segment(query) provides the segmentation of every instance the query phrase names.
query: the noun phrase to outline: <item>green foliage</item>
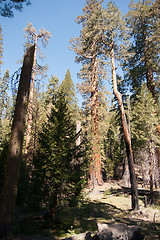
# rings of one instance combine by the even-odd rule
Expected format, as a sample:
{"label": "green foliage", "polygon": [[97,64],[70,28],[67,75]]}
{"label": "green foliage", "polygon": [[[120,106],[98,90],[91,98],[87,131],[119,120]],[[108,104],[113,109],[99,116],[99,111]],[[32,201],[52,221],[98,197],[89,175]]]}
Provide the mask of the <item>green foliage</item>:
{"label": "green foliage", "polygon": [[59,89],[60,93],[62,91],[64,95],[66,101],[68,105],[68,108],[71,113],[73,121],[81,120],[80,119],[80,110],[78,106],[78,102],[76,96],[76,92],[74,84],[72,80],[71,75],[69,70],[68,68],[65,77],[60,86]]}
{"label": "green foliage", "polygon": [[47,86],[47,91],[45,95],[46,95],[45,98],[46,103],[49,104],[53,103],[53,102],[56,98],[58,92],[59,86],[60,85],[58,77],[52,75],[50,79],[48,79],[49,82]]}
{"label": "green foliage", "polygon": [[34,44],[35,44],[34,62],[34,66],[32,76],[33,80],[40,80],[40,76],[44,81],[44,79],[47,75],[46,74],[48,67],[49,66],[45,65],[43,67],[42,63],[45,57],[46,56],[42,53],[41,48],[46,48],[47,45],[52,35],[51,34],[51,33],[43,28],[41,28],[38,32],[32,24],[28,22],[27,26],[24,29],[25,33],[24,35],[26,39],[25,48],[25,50],[29,48],[28,47]]}
{"label": "green foliage", "polygon": [[[0,145],[9,140],[9,136],[11,129],[11,120],[12,116],[11,107],[12,109],[10,98],[8,93],[9,87],[9,71],[7,70],[4,75],[2,79],[1,78],[0,87],[0,131],[1,135],[0,140]],[[1,149],[1,145],[0,147]]]}
{"label": "green foliage", "polygon": [[112,109],[111,113],[110,111],[110,118],[109,125],[107,133],[107,137],[105,141],[105,151],[106,159],[105,163],[106,167],[106,173],[107,177],[118,177],[117,175],[117,171],[118,165],[123,163],[125,156],[126,158],[125,150],[124,152],[125,147],[123,135],[123,131],[121,125],[121,121],[120,117],[119,110],[115,109]]}
{"label": "green foliage", "polygon": [[0,84],[0,114],[2,117],[2,113],[5,107],[6,108],[7,106],[7,102],[8,96],[7,91],[9,87],[9,70],[7,70],[4,75],[4,76],[1,81]]}
{"label": "green foliage", "polygon": [[132,46],[128,49],[129,55],[124,65],[126,76],[127,85],[130,84],[132,88],[133,93],[138,94],[140,90],[142,83],[147,81],[147,85],[148,89],[152,92],[152,96],[155,98],[157,89],[156,83],[157,83],[160,70],[159,65],[160,59],[159,55],[160,51],[159,44],[160,44],[159,35],[160,31],[159,16],[158,1],[140,0],[136,3],[132,1],[130,4],[130,10],[127,15],[127,19],[130,30],[130,34],[132,42]]}
{"label": "green foliage", "polygon": [[19,206],[26,206],[28,205],[30,190],[30,183],[31,183],[30,179],[30,175],[31,169],[29,169],[29,166],[26,166],[26,163],[24,158],[23,161],[21,163],[20,174],[19,178],[17,194],[16,203]]}
{"label": "green foliage", "polygon": [[[1,60],[3,56],[3,38],[1,24],[0,26],[0,67],[1,69],[2,60]],[[0,72],[1,74],[1,70]]]}
{"label": "green foliage", "polygon": [[95,0],[91,0],[86,2],[85,6],[83,9],[83,15],[77,17],[76,20],[77,23],[82,23],[82,27],[81,33],[79,37],[71,40],[72,46],[74,50],[77,54],[76,60],[79,62],[85,62],[89,61],[90,62],[92,57],[94,56],[98,56],[99,52],[101,54],[100,49],[101,51],[101,46],[103,34],[102,13],[102,1]]}
{"label": "green foliage", "polygon": [[23,9],[24,4],[28,6],[29,4],[30,6],[30,0],[13,0],[15,1],[11,0],[5,0],[1,1],[0,11],[0,15],[4,17],[14,17],[13,9],[20,11],[24,10]]}
{"label": "green foliage", "polygon": [[143,147],[150,142],[153,142],[155,146],[160,143],[160,141],[159,137],[157,133],[157,127],[159,124],[160,119],[159,118],[158,111],[158,107],[153,98],[152,97],[151,93],[147,90],[147,88],[145,84],[143,84],[141,90],[140,94],[136,96],[137,98],[132,108],[132,115],[131,128],[133,145],[139,148]]}
{"label": "green foliage", "polygon": [[74,104],[75,102],[76,93],[75,90],[73,82],[71,78],[71,75],[69,70],[68,68],[64,79],[65,80],[63,80],[61,85],[60,88],[60,92],[61,90],[64,94],[65,98],[69,105]]}
{"label": "green foliage", "polygon": [[56,100],[54,102],[54,108],[52,108],[51,113],[47,121],[43,127],[42,131],[39,135],[39,146],[36,154],[33,160],[33,164],[34,168],[32,179],[33,183],[33,192],[34,196],[38,198],[36,204],[39,202],[44,204],[52,209],[54,207],[58,205],[70,204],[74,202],[81,192],[83,180],[81,177],[83,176],[82,171],[80,160],[81,154],[76,148],[75,141],[75,124],[72,123],[71,116],[65,99],[63,93],[59,93]]}
{"label": "green foliage", "polygon": [[115,4],[115,3],[110,1],[105,9],[103,9],[103,21],[105,37],[104,49],[103,53],[107,58],[110,54],[110,53],[112,46],[113,46],[115,54],[115,59],[120,60],[120,59],[123,60],[125,59],[128,53],[127,52],[128,49],[127,48],[129,45],[128,37],[129,37],[127,33],[127,27],[125,19],[123,15],[116,5]]}
{"label": "green foliage", "polygon": [[5,168],[5,164],[7,159],[8,145],[9,145],[8,142],[3,142],[3,145],[1,145],[2,151],[1,149],[0,156],[0,194],[1,192],[1,191],[3,183],[4,174]]}

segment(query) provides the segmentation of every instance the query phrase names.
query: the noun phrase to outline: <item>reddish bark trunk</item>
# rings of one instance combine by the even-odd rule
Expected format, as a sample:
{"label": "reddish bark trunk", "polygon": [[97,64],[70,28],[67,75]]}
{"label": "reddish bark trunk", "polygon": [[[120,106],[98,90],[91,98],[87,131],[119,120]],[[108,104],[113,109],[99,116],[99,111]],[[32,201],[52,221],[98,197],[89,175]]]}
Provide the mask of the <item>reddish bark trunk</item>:
{"label": "reddish bark trunk", "polygon": [[21,74],[20,79],[17,97],[14,115],[12,126],[10,143],[8,152],[6,168],[5,169],[5,176],[0,199],[0,238],[6,238],[7,233],[11,232],[11,229],[14,216],[14,211],[17,193],[17,188],[19,175],[21,158],[22,152],[24,133],[26,113],[28,105],[28,101],[30,84],[31,74],[33,63],[33,58],[35,46],[29,48],[24,57],[23,65]]}
{"label": "reddish bark trunk", "polygon": [[98,89],[98,78],[97,73],[96,58],[93,58],[92,61],[92,69],[91,90],[91,124],[92,144],[92,156],[90,168],[90,184],[94,186],[93,187],[98,184],[99,185],[103,184],[102,183],[101,164],[100,153],[100,149],[99,130],[99,108]]}
{"label": "reddish bark trunk", "polygon": [[147,87],[150,92],[151,92],[153,99],[155,99],[155,101],[157,101],[156,94],[155,82],[154,81],[153,72],[148,66],[147,69],[146,75],[147,81]]}

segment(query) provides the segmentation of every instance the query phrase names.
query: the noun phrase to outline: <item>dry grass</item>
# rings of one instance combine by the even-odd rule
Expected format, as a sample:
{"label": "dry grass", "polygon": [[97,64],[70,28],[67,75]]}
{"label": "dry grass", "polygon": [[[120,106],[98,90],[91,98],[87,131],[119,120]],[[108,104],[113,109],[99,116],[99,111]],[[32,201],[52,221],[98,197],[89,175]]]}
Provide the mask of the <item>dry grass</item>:
{"label": "dry grass", "polygon": [[[93,190],[86,189],[84,193],[85,197],[85,201],[80,205],[76,207],[72,208],[60,209],[56,213],[56,221],[54,225],[48,226],[48,230],[46,228],[44,232],[48,231],[49,237],[50,236],[54,236],[57,240],[57,238],[61,239],[72,235],[84,233],[90,231],[94,233],[97,231],[97,223],[101,222],[102,223],[124,223],[128,225],[138,225],[142,229],[142,233],[148,237],[145,239],[159,239],[158,230],[160,233],[160,209],[156,206],[149,206],[146,208],[144,207],[143,198],[143,190],[140,197],[140,210],[136,211],[131,211],[131,204],[130,189],[123,189],[119,182],[114,181],[106,183],[102,186],[98,186]],[[31,240],[26,238],[25,238],[22,240]],[[51,239],[51,238],[47,238],[44,240]],[[22,226],[24,230],[25,226]],[[39,239],[42,240],[43,238]]]}

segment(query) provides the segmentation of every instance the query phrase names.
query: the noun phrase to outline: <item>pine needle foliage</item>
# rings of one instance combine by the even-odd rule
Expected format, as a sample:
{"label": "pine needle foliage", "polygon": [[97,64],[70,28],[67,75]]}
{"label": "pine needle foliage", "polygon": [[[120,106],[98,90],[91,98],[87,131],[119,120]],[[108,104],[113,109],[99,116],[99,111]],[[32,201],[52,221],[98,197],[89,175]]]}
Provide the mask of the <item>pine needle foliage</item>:
{"label": "pine needle foliage", "polygon": [[[83,173],[81,166],[82,163],[79,162],[79,158],[82,157],[80,151],[76,150],[75,134],[76,126],[72,121],[70,113],[68,109],[66,100],[63,93],[59,92],[56,99],[53,104],[54,106],[51,111],[51,113],[46,123],[45,123],[41,132],[39,135],[39,146],[36,154],[33,160],[34,171],[33,172],[33,181],[34,197],[32,203],[35,202],[35,197],[40,204],[44,204],[51,209],[57,206],[62,206],[66,204],[74,204],[81,192],[83,179],[82,178]],[[39,187],[37,190],[37,183]]]}
{"label": "pine needle foliage", "polygon": [[159,62],[160,64],[160,47],[159,49],[160,41],[159,35],[160,33],[160,13],[159,8],[158,1],[144,0],[144,1],[140,0],[136,3],[132,0],[129,6],[130,10],[127,15],[127,20],[132,43],[131,47],[128,50],[129,54],[126,62],[124,62],[125,76],[126,81],[131,85],[133,93],[139,93],[142,83],[146,81],[149,91],[151,91],[152,95],[156,100],[157,96],[157,92],[159,91],[158,83],[159,79],[160,67]]}
{"label": "pine needle foliage", "polygon": [[157,133],[157,127],[159,124],[160,118],[159,120],[158,109],[158,104],[155,104],[155,102],[153,98],[152,99],[152,94],[147,90],[146,84],[143,84],[139,95],[137,95],[137,98],[132,108],[132,117],[131,126],[133,146],[135,146],[139,148],[143,147],[151,141],[153,142],[155,147],[160,144],[160,139]]}
{"label": "pine needle foliage", "polygon": [[23,9],[23,7],[24,5],[29,6],[31,4],[29,0],[5,0],[1,1],[0,11],[0,15],[4,17],[8,17],[10,18],[14,17],[13,9],[14,11],[14,9],[21,12]]}

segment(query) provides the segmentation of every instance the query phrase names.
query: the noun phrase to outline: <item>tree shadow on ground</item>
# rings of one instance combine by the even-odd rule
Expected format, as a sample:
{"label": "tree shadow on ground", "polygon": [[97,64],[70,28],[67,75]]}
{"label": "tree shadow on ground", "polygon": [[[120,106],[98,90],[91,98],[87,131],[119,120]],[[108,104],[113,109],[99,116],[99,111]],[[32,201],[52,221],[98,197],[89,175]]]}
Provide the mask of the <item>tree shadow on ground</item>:
{"label": "tree shadow on ground", "polygon": [[[121,186],[121,188],[114,188],[114,189],[112,188],[108,190],[109,194],[117,196],[122,194],[126,194],[131,195],[131,188],[127,187]],[[150,200],[150,190],[144,189],[138,189],[138,193],[139,199],[143,201],[143,202],[145,201],[145,197],[147,197],[147,201],[149,204]],[[158,190],[154,190],[153,193],[153,198],[154,204],[159,204],[160,194],[160,192]],[[105,194],[105,191],[102,191],[100,192]]]}
{"label": "tree shadow on ground", "polygon": [[[124,223],[130,226],[135,225],[141,227],[142,233],[146,236],[152,235],[151,239],[160,239],[157,237],[157,233],[160,229],[160,223],[151,222],[146,220],[142,220],[140,216],[139,217],[135,216],[130,210],[123,210],[111,204],[103,202],[93,201],[89,201],[89,200],[79,206],[62,209],[57,209],[55,215],[54,221],[51,222],[50,219],[45,218],[40,219],[38,222],[31,218],[27,221],[21,221],[18,234],[23,233],[24,235],[26,230],[30,229],[29,234],[36,234],[41,232],[41,234],[50,234],[57,237],[66,237],[68,232],[68,236],[86,232],[90,231],[94,233],[97,231],[97,223]],[[112,194],[120,194],[119,189],[113,189]],[[130,189],[127,193],[129,194]],[[127,191],[127,189],[124,190]]]}
{"label": "tree shadow on ground", "polygon": [[[152,235],[153,239],[159,239],[157,238],[156,238],[158,230],[160,230],[160,224],[158,223],[151,222],[147,221],[144,221],[140,218],[129,217],[129,212],[116,207],[114,205],[106,203],[100,203],[95,201],[93,202],[89,202],[85,204],[79,208],[75,208],[63,210],[59,213],[57,212],[59,220],[59,229],[63,226],[65,231],[68,231],[70,229],[74,229],[74,234],[77,234],[81,232],[91,231],[93,233],[97,231],[97,224],[98,222],[105,223],[110,223],[114,222],[119,223],[124,223],[130,226],[135,225],[140,227],[142,231],[142,232],[145,236]],[[58,230],[57,233],[58,235]]]}

